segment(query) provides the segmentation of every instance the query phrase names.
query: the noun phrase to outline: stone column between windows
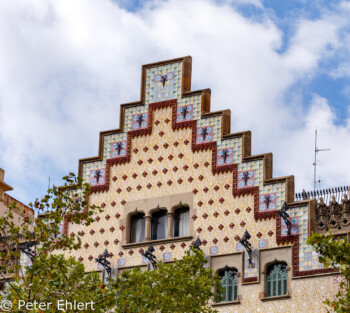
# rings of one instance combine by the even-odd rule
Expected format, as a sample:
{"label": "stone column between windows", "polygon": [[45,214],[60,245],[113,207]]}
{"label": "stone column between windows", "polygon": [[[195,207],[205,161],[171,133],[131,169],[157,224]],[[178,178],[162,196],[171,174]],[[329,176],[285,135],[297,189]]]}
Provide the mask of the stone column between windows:
{"label": "stone column between windows", "polygon": [[151,240],[151,216],[145,216],[145,241],[147,241]]}
{"label": "stone column between windows", "polygon": [[168,231],[167,238],[173,238],[174,230],[174,213],[170,212],[168,212],[167,215],[168,221],[167,219],[168,227]]}

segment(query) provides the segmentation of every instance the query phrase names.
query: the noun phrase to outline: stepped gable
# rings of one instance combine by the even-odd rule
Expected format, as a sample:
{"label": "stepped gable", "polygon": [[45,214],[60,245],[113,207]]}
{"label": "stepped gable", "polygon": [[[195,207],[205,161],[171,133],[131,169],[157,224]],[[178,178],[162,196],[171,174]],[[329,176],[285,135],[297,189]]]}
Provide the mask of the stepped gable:
{"label": "stepped gable", "polygon": [[[230,174],[231,179],[218,188],[232,189],[232,199],[238,199],[253,196],[253,211],[255,222],[260,223],[271,219],[275,220],[275,234],[272,229],[269,236],[275,240],[275,245],[293,244],[293,276],[300,276],[326,272],[330,269],[324,269],[317,265],[313,268],[300,266],[299,254],[312,251],[306,244],[306,239],[310,231],[308,224],[311,208],[316,204],[312,201],[294,202],[294,176],[273,178],[273,158],[272,153],[251,156],[251,131],[231,133],[231,110],[210,112],[211,93],[210,89],[191,91],[191,75],[192,57],[186,57],[150,64],[142,66],[141,83],[141,95],[139,101],[121,105],[119,129],[100,132],[98,156],[79,160],[79,175],[90,183],[93,194],[107,194],[118,181],[126,180],[133,175],[135,179],[152,173],[148,172],[130,172],[118,177],[111,174],[111,169],[138,160],[138,166],[156,161],[151,158],[144,157],[164,147],[152,146],[143,146],[142,151],[133,143],[154,134],[158,129],[159,120],[155,119],[156,112],[160,110],[171,110],[171,117],[161,121],[171,126],[171,132],[190,129],[191,138],[181,138],[181,144],[190,145],[193,156],[191,160],[195,160],[198,153],[205,151],[211,151],[211,159],[200,166],[210,167],[213,181],[220,175]],[[289,204],[291,218],[295,221],[295,230],[289,237],[277,212],[285,201]],[[158,182],[158,188],[170,187],[168,193],[172,192],[173,181]],[[244,276],[245,283],[259,281],[259,274]],[[123,207],[128,200],[120,199],[111,206],[116,210]],[[146,186],[139,185],[135,187],[128,186],[129,190],[142,190],[154,188],[150,183]],[[161,131],[157,134],[160,138],[168,135]],[[161,162],[166,156],[160,155],[156,162]],[[186,166],[197,167],[195,162]],[[182,159],[180,150],[176,158]],[[143,159],[137,156],[144,152]],[[166,142],[168,146],[177,142]],[[247,222],[241,221],[242,227]],[[196,205],[201,208],[200,201]],[[226,200],[222,198],[221,203]]]}

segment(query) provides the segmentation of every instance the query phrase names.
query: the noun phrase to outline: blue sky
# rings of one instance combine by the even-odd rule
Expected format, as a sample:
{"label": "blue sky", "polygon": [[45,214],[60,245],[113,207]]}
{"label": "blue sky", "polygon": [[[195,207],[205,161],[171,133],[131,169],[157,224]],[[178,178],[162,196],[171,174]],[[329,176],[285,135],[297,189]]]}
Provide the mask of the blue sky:
{"label": "blue sky", "polygon": [[192,89],[212,88],[212,111],[230,108],[232,113],[231,132],[252,130],[253,153],[274,152],[274,176],[295,175],[296,191],[313,188],[313,152],[314,132],[316,125],[319,133],[319,147],[332,149],[319,155],[318,177],[322,180],[320,188],[349,184],[350,134],[349,104],[350,100],[350,1],[262,0],[150,0],[146,1],[108,0],[3,0],[0,4],[0,164],[6,171],[6,181],[16,189],[11,194],[26,203],[45,193],[50,175],[52,183],[60,184],[60,178],[70,171],[77,172],[78,159],[97,155],[99,131],[117,128],[119,120],[119,104],[139,100],[140,72],[142,64],[189,55],[193,57]]}

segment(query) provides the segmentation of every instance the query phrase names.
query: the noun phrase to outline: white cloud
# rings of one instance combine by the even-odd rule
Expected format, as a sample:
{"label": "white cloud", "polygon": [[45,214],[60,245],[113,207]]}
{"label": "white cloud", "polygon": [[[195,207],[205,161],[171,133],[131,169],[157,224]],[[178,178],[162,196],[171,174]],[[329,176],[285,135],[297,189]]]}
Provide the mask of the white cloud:
{"label": "white cloud", "polygon": [[[26,0],[16,1],[9,0],[0,2],[0,124],[1,166],[7,170],[7,176],[21,197],[27,200],[36,197],[34,193],[43,192],[49,171],[54,178],[69,171],[76,171],[78,158],[96,155],[99,131],[118,127],[119,103],[139,100],[140,66],[146,63],[188,55],[193,56],[193,89],[210,87],[212,91],[212,110],[231,108],[232,114],[232,131],[253,130],[253,152],[275,152],[275,174],[295,174],[298,188],[309,187],[312,176],[312,164],[308,164],[312,150],[314,123],[321,117],[327,127],[319,131],[335,145],[349,138],[349,126],[338,126],[329,105],[315,96],[309,111],[298,100],[298,94],[288,101],[284,98],[294,85],[317,74],[320,62],[341,48],[339,33],[348,23],[343,13],[325,12],[320,19],[312,21],[301,19],[295,24],[295,33],[283,55],[277,52],[283,41],[283,32],[266,16],[258,20],[248,20],[227,4],[201,0],[170,0],[166,2],[150,2],[139,12],[128,12],[109,0]],[[324,178],[332,179],[330,185],[344,183],[345,155],[335,153],[339,147],[333,147],[324,166]],[[257,6],[262,2],[252,0]]]}

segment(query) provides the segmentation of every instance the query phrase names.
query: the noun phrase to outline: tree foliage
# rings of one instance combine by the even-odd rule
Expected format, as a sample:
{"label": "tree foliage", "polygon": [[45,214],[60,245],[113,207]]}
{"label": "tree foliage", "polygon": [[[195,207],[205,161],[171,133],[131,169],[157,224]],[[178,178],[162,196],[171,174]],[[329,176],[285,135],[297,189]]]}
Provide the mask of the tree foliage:
{"label": "tree foliage", "polygon": [[[186,252],[182,260],[166,264],[159,262],[156,269],[144,272],[137,268],[122,273],[105,285],[100,276],[96,273],[85,274],[84,264],[74,258],[74,251],[80,249],[82,233],[78,233],[73,236],[62,231],[62,226],[66,220],[73,224],[88,225],[94,222],[93,215],[98,212],[102,212],[102,208],[89,205],[88,198],[91,187],[73,174],[64,177],[65,184],[63,188],[54,187],[48,190],[47,196],[28,205],[36,212],[34,218],[20,217],[14,213],[22,210],[15,203],[11,205],[6,213],[0,217],[0,277],[4,278],[10,273],[12,278],[8,283],[5,291],[0,293],[0,301],[9,300],[14,308],[10,312],[41,312],[38,308],[19,307],[19,303],[51,303],[49,307],[45,307],[45,312],[58,312],[58,300],[70,303],[88,303],[92,301],[95,305],[86,307],[83,312],[197,312],[209,313],[214,312],[211,308],[209,302],[214,299],[216,290],[220,291],[220,280],[206,264],[207,262],[202,252],[193,249]],[[34,243],[28,250],[31,257],[31,263],[24,266],[18,263],[21,247],[27,243]],[[79,312],[76,308],[67,306],[65,312]],[[70,258],[64,251],[72,251]]]}
{"label": "tree foliage", "polygon": [[153,312],[171,313],[178,312],[208,313],[215,312],[209,304],[210,300],[215,298],[216,290],[220,294],[221,289],[220,280],[218,276],[214,274],[211,268],[207,266],[207,262],[201,250],[197,250],[193,249],[186,251],[182,260],[175,261],[174,263],[158,263],[156,269],[151,271],[142,271],[138,268],[124,272],[115,279],[114,284],[117,291],[117,312],[138,312],[142,313]]}
{"label": "tree foliage", "polygon": [[319,261],[324,264],[325,267],[332,267],[338,269],[342,276],[338,292],[334,299],[327,299],[325,302],[326,305],[336,312],[342,313],[346,312],[350,312],[350,288],[349,284],[350,280],[350,244],[347,237],[335,237],[330,234],[322,235],[324,234],[313,233],[307,242],[314,247],[314,248],[319,254]]}

